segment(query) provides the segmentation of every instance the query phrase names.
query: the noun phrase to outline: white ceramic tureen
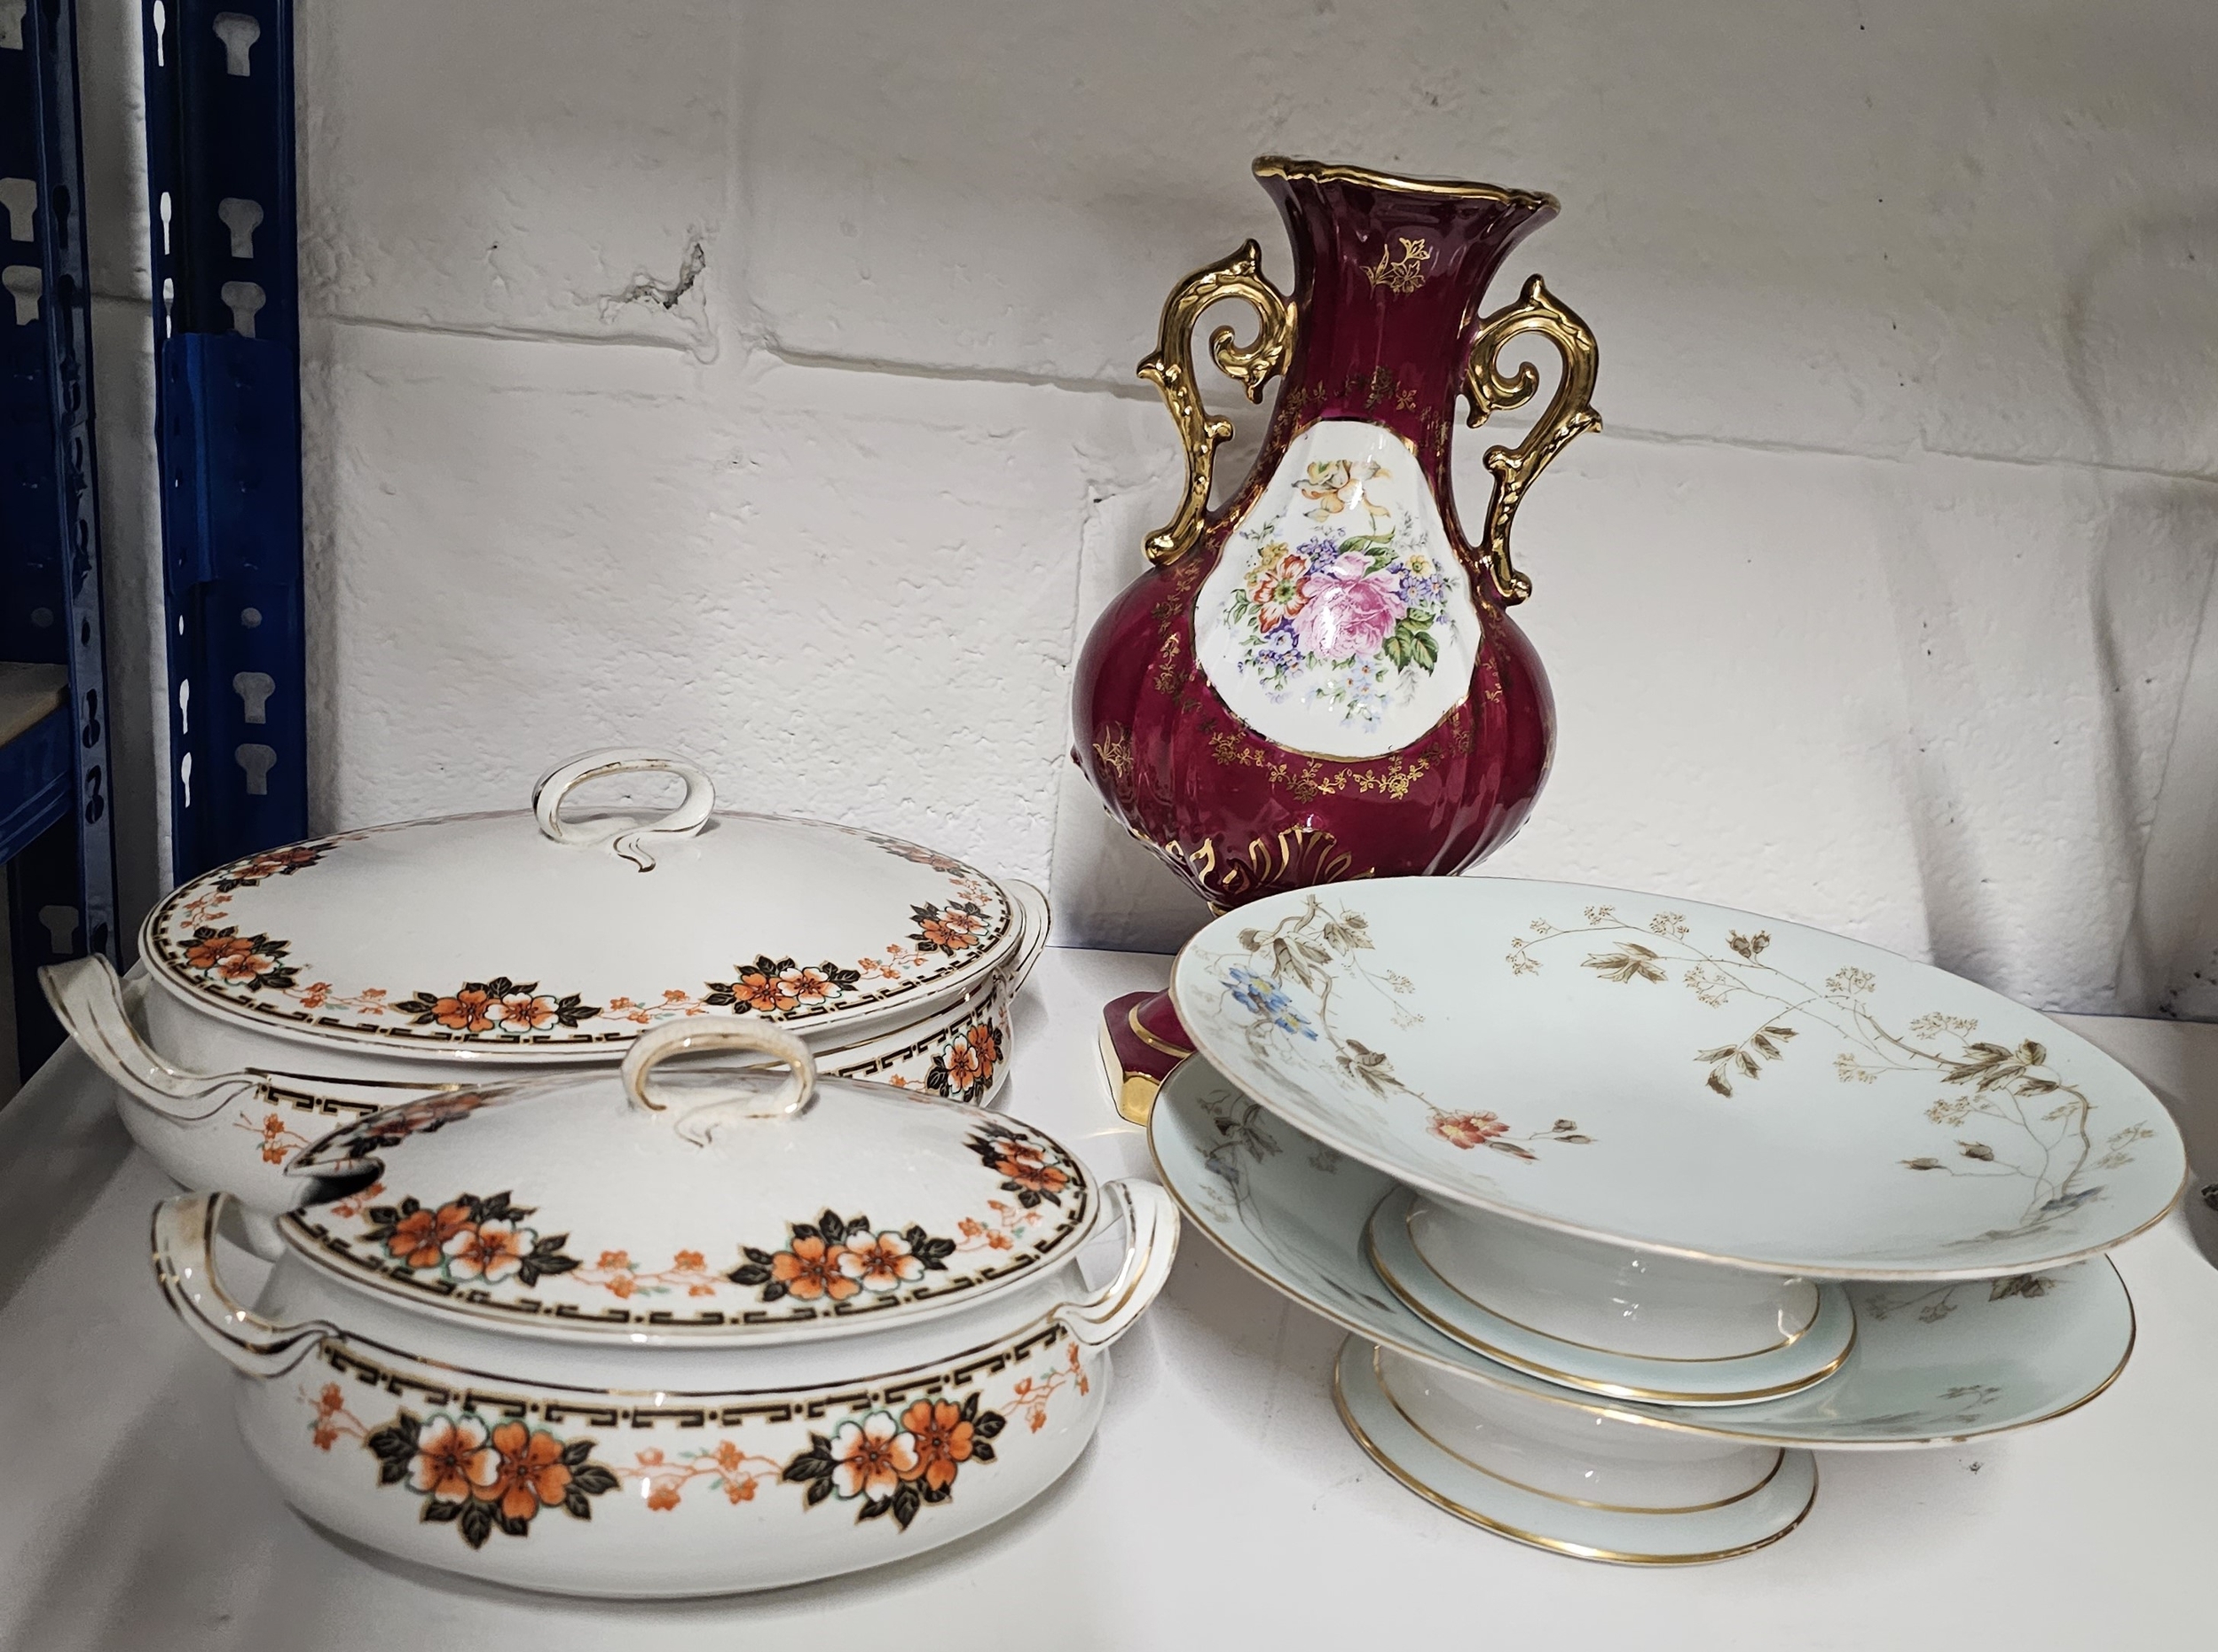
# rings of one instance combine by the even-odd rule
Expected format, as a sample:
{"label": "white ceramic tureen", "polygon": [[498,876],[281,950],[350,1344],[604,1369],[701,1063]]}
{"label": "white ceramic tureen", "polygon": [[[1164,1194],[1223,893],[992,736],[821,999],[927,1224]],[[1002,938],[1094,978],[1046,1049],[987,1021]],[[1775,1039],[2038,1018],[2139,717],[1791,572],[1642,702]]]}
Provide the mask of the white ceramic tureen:
{"label": "white ceramic tureen", "polygon": [[[295,1506],[320,1525],[393,1556],[521,1587],[619,1597],[731,1593],[829,1576],[917,1554],[1008,1515],[1070,1467],[1095,1429],[1105,1396],[1109,1349],[1161,1289],[1176,1247],[1176,1208],[1150,1183],[1099,1185],[1051,1138],[979,1110],[817,1074],[791,1033],[730,1020],[657,1027],[633,1043],[620,1074],[572,1073],[454,1092],[370,1116],[321,1140],[295,1162],[305,1201],[279,1220],[284,1251],[252,1310],[232,1299],[216,1276],[213,1240],[227,1195],[180,1194],[157,1208],[153,1247],[161,1285],[188,1326],[236,1368],[243,1438]],[[706,1047],[770,1054],[791,1069],[649,1074],[670,1055]],[[1081,1247],[1122,1215],[1123,1262],[1106,1287],[1089,1288],[1076,1263]]]}
{"label": "white ceramic tureen", "polygon": [[[744,1020],[791,1027],[827,1069],[982,1104],[997,1090],[1009,1056],[1009,1002],[1046,940],[1047,904],[1028,885],[997,882],[951,857],[874,833],[782,817],[712,812],[712,783],[690,763],[649,751],[602,751],[568,762],[539,783],[531,811],[460,815],[338,834],[238,861],[180,885],[149,916],[139,937],[144,978],[123,985],[98,956],[43,972],[48,995],[67,1030],[123,1090],[122,1118],[138,1141],[184,1186],[229,1192],[266,1215],[292,1202],[283,1166],[308,1141],[366,1113],[450,1086],[586,1064],[613,1066],[643,1031],[667,1023]],[[687,783],[683,802],[663,818],[562,817],[564,796],[583,781],[638,771],[670,771]]]}

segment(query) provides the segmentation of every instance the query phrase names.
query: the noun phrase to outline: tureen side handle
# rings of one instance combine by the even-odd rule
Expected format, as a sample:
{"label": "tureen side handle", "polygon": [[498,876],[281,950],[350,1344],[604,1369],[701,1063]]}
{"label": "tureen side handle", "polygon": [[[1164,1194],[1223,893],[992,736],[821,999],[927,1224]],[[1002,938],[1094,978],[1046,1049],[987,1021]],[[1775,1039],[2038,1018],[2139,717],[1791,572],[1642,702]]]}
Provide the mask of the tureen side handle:
{"label": "tureen side handle", "polygon": [[251,1094],[261,1086],[258,1077],[244,1071],[213,1074],[191,1072],[171,1066],[147,1045],[128,1017],[119,977],[106,956],[96,952],[83,958],[41,967],[38,977],[44,995],[65,1031],[104,1074],[131,1097],[174,1122],[187,1125],[205,1121],[243,1094]]}
{"label": "tureen side handle", "polygon": [[582,754],[555,767],[540,779],[533,790],[532,810],[542,835],[557,843],[600,842],[602,833],[574,830],[560,820],[560,806],[569,791],[586,781],[622,773],[669,772],[682,777],[687,790],[678,806],[657,821],[617,833],[609,846],[641,872],[652,871],[657,864],[649,845],[655,840],[672,841],[696,834],[707,822],[715,802],[713,784],[705,772],[682,758],[646,749],[610,748]]}
{"label": "tureen side handle", "polygon": [[1179,1230],[1179,1213],[1170,1196],[1159,1185],[1137,1178],[1123,1178],[1107,1184],[1103,1192],[1115,1210],[1121,1210],[1128,1228],[1127,1256],[1115,1277],[1101,1290],[1057,1307],[1052,1315],[1080,1343],[1097,1349],[1106,1349],[1123,1335],[1157,1296],[1168,1280],[1176,1255]]}
{"label": "tureen side handle", "polygon": [[1004,888],[1011,894],[1022,914],[1024,924],[1020,944],[1006,973],[1007,992],[1012,998],[1026,982],[1048,943],[1051,922],[1050,908],[1045,893],[1029,882],[1014,878],[1003,880]]}
{"label": "tureen side handle", "polygon": [[259,1378],[277,1377],[293,1370],[325,1337],[339,1334],[337,1326],[320,1319],[284,1326],[260,1316],[234,1299],[221,1283],[215,1270],[214,1239],[231,1194],[190,1193],[169,1197],[155,1208],[152,1227],[153,1256],[158,1281],[168,1302],[192,1331],[243,1375]]}

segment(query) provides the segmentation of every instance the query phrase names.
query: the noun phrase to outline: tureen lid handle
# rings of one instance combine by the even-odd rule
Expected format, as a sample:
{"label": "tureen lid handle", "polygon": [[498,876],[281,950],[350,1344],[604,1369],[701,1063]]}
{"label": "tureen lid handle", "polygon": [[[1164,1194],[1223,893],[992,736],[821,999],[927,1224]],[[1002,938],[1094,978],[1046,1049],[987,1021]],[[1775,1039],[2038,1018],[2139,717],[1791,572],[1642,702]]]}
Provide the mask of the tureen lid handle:
{"label": "tureen lid handle", "polygon": [[619,833],[610,846],[643,872],[653,870],[656,862],[646,844],[651,839],[688,838],[699,831],[709,817],[714,800],[713,784],[704,771],[680,757],[645,749],[613,748],[590,751],[568,760],[544,775],[534,788],[532,806],[541,834],[558,843],[598,842],[601,833],[578,830],[563,825],[559,812],[565,795],[584,781],[625,773],[657,771],[674,773],[684,779],[687,790],[678,806],[658,820]]}
{"label": "tureen lid handle", "polygon": [[806,1045],[794,1034],[768,1025],[738,1022],[704,1025],[674,1021],[639,1035],[622,1063],[621,1078],[633,1107],[653,1113],[670,1111],[670,1104],[650,1096],[646,1082],[653,1068],[672,1057],[695,1050],[743,1050],[767,1055],[789,1066],[788,1078],[767,1105],[748,1104],[754,1097],[725,1097],[692,1108],[677,1118],[676,1128],[682,1139],[704,1146],[717,1124],[734,1119],[791,1119],[803,1115],[815,1104],[816,1066]]}

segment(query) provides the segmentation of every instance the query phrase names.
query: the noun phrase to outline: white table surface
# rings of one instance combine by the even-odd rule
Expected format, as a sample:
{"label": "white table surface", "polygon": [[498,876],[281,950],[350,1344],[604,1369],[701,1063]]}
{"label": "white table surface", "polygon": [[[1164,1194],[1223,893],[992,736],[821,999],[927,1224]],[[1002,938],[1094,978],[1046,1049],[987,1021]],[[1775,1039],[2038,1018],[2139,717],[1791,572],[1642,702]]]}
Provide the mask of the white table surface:
{"label": "white table surface", "polygon": [[[554,1601],[401,1569],[333,1543],[291,1514],[236,1443],[228,1370],[193,1341],[160,1300],[147,1263],[147,1213],[169,1187],[114,1122],[106,1084],[65,1050],[0,1117],[0,1648],[252,1648],[554,1652],[570,1648],[915,1649],[1543,1646],[1551,1652],[1753,1648],[2204,1648],[2218,1630],[2218,1278],[2181,1213],[2116,1255],[2139,1310],[2139,1346],[2120,1381],[2096,1403],[2050,1425],[1957,1448],[1821,1457],[1818,1502],[1802,1527],[1776,1546],[1724,1564],[1656,1572],[1581,1563],[1494,1538],[1420,1502],[1368,1461],[1336,1420],[1326,1377],[1340,1333],[1245,1275],[1192,1233],[1166,1296],[1115,1353],[1117,1376],[1099,1436],[1067,1478],[1026,1512],[911,1563],[769,1594],[663,1605]],[[1053,950],[1018,1006],[1010,1108],[1055,1132],[1104,1176],[1149,1171],[1144,1139],[1109,1109],[1092,1050],[1098,1003],[1166,978],[1162,957]],[[2139,1070],[2181,1113],[2199,1166],[2218,1165],[2218,1027],[2072,1019],[2072,1024]]]}

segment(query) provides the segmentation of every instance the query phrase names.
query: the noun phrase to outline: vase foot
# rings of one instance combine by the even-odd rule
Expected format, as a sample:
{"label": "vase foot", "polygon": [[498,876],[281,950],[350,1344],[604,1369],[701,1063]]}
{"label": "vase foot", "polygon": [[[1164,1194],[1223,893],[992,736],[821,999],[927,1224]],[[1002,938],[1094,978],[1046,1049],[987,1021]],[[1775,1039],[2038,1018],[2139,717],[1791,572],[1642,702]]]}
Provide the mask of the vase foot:
{"label": "vase foot", "polygon": [[1146,1126],[1159,1088],[1173,1069],[1192,1052],[1192,1046],[1166,991],[1127,993],[1104,1007],[1098,1047],[1112,1098],[1121,1116],[1135,1125]]}

